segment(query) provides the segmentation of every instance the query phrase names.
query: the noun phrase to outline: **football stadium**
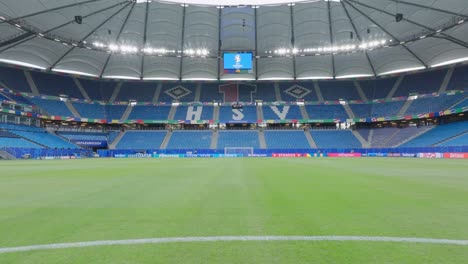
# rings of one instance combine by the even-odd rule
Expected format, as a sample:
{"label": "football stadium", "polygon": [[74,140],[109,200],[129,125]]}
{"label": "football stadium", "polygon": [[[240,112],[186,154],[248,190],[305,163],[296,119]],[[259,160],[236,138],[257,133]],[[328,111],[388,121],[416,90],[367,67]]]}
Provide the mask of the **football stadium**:
{"label": "football stadium", "polygon": [[101,264],[168,263],[423,263],[431,264],[468,263],[468,44],[468,0],[111,0],[0,0],[0,264],[97,263]]}

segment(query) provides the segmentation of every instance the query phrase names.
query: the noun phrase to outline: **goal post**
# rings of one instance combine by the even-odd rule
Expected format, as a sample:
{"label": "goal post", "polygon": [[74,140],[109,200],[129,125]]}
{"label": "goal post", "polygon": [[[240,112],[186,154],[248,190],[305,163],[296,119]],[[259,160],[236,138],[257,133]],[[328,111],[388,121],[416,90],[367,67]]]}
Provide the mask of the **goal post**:
{"label": "goal post", "polygon": [[241,155],[244,157],[248,157],[252,155],[253,153],[253,147],[225,147],[224,150],[224,154],[227,155]]}

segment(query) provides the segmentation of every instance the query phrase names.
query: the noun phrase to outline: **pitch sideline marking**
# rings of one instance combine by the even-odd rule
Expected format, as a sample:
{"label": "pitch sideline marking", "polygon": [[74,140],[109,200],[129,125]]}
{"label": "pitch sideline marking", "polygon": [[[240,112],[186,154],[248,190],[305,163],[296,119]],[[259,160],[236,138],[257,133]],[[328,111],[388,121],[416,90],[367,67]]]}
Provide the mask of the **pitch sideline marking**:
{"label": "pitch sideline marking", "polygon": [[0,248],[0,254],[6,253],[56,249],[78,248],[100,246],[123,245],[153,244],[191,242],[218,242],[241,241],[335,241],[339,242],[348,241],[382,242],[412,243],[435,244],[455,245],[468,246],[468,240],[439,239],[431,238],[399,237],[362,236],[214,236],[212,237],[179,237],[157,238],[139,239],[117,240],[91,241],[84,242],[62,243],[9,247]]}

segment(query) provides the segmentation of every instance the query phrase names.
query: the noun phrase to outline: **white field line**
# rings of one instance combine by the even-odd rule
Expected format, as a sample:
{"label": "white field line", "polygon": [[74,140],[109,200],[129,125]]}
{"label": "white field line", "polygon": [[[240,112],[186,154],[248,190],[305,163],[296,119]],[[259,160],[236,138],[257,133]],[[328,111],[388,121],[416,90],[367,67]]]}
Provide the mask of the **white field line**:
{"label": "white field line", "polygon": [[0,254],[6,253],[32,251],[39,250],[61,249],[91,247],[100,246],[123,245],[153,244],[191,242],[218,242],[241,241],[336,241],[340,242],[347,241],[376,242],[412,243],[435,244],[455,245],[468,246],[468,240],[439,239],[431,238],[397,237],[363,236],[216,236],[212,237],[181,237],[159,238],[138,239],[118,240],[91,241],[85,242],[61,243],[12,247],[0,248]]}

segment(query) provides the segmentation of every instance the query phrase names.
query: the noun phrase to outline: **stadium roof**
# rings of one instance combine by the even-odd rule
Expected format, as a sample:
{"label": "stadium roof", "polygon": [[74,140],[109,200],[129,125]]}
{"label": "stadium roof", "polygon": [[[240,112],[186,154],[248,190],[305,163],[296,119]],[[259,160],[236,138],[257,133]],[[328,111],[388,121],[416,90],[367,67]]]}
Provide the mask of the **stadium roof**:
{"label": "stadium roof", "polygon": [[[0,62],[9,63],[53,71],[105,78],[157,80],[223,80],[242,79],[247,80],[320,79],[369,77],[439,66],[468,60],[468,0],[334,0],[296,1],[266,0],[235,1],[227,0],[216,1],[217,6],[211,6],[209,0],[132,1],[126,0],[0,0]],[[253,73],[223,75],[222,58],[223,51],[253,51],[255,55],[254,69]],[[401,21],[397,22],[398,14],[402,14]]]}

